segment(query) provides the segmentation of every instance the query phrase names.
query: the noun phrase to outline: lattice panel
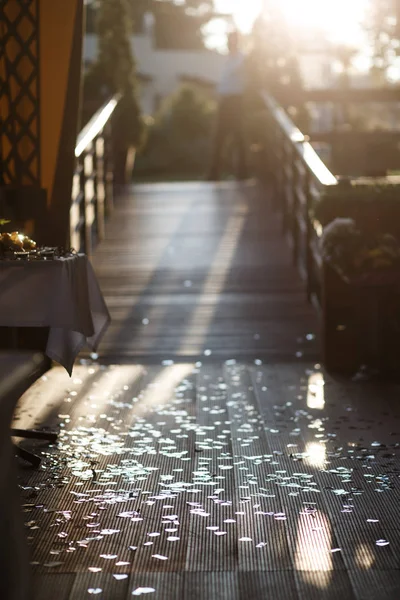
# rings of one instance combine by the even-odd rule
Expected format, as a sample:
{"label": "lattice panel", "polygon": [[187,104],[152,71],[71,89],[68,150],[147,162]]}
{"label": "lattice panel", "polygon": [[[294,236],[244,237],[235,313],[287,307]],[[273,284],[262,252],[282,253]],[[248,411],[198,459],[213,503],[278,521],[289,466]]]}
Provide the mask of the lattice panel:
{"label": "lattice panel", "polygon": [[39,0],[0,0],[0,7],[0,185],[14,184],[19,185],[39,184],[40,176],[39,69]]}

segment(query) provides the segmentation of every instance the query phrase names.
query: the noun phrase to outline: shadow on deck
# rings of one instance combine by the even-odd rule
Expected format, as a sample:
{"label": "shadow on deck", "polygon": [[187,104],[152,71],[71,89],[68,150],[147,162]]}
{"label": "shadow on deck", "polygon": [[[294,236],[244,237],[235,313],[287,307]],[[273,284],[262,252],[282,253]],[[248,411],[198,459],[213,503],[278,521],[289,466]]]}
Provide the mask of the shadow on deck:
{"label": "shadow on deck", "polygon": [[219,184],[191,183],[138,185],[119,199],[106,231],[106,240],[96,250],[93,262],[112,317],[112,323],[100,349],[100,355],[108,360],[132,357],[149,360],[172,359],[193,359],[202,357],[291,359],[318,357],[318,348],[314,336],[318,334],[317,315],[306,299],[305,287],[291,261],[290,253],[282,236],[279,217],[271,212],[268,194],[255,183],[238,184],[228,182]]}
{"label": "shadow on deck", "polygon": [[[95,265],[114,320],[101,351],[113,365],[87,361],[77,364],[71,381],[61,367],[53,368],[23,396],[14,424],[18,427],[54,426],[61,432],[54,448],[36,442],[35,449],[44,458],[41,470],[20,469],[25,524],[31,549],[34,600],[78,600],[94,597],[104,600],[126,600],[146,593],[155,600],[377,600],[397,600],[400,596],[400,533],[398,511],[400,492],[399,386],[388,383],[362,385],[329,376],[315,363],[316,341],[297,341],[316,329],[316,315],[305,299],[304,287],[291,263],[276,217],[268,210],[268,201],[255,186],[189,184],[182,186],[141,186],[121,200],[109,225],[107,241],[96,250]],[[252,356],[271,359],[249,365]],[[161,364],[161,359],[179,358],[175,364]],[[313,360],[300,362],[299,351]],[[193,364],[200,356],[205,364]]]}

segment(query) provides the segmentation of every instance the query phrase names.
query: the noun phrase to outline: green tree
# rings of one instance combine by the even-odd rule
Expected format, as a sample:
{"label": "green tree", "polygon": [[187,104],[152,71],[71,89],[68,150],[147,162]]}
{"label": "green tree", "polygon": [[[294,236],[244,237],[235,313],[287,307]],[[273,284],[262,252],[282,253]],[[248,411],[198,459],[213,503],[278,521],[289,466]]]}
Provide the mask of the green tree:
{"label": "green tree", "polygon": [[107,97],[117,94],[121,94],[121,99],[113,115],[113,130],[120,144],[127,146],[140,146],[144,130],[139,107],[135,74],[135,63],[131,43],[133,25],[130,15],[129,0],[98,0],[96,26],[99,47],[97,60],[88,73],[85,84],[86,97],[95,102],[101,103]]}
{"label": "green tree", "polygon": [[300,101],[303,84],[298,61],[295,42],[282,12],[276,2],[266,2],[264,10],[254,24],[251,36],[253,50],[250,54],[249,65],[251,74],[250,79],[254,95],[260,90],[265,90],[272,94],[280,104],[290,111],[292,117],[300,128],[307,128],[308,122],[307,112]]}
{"label": "green tree", "polygon": [[400,0],[371,0],[369,13],[366,24],[367,29],[369,32],[373,48],[373,64],[372,68],[378,78],[382,79],[386,79],[388,69],[400,54],[400,45],[399,41],[400,33]]}
{"label": "green tree", "polygon": [[211,100],[197,87],[185,85],[163,102],[156,116],[144,151],[138,159],[138,173],[145,175],[159,174],[171,177],[198,177],[204,175],[207,170],[212,140],[212,135],[215,112],[215,102]]}
{"label": "green tree", "polygon": [[173,0],[129,0],[131,15],[138,27],[141,23],[146,12],[153,13],[154,19],[155,43],[158,48],[167,49],[200,49],[204,48],[203,26],[216,16],[213,8],[214,0],[184,0],[180,3]]}
{"label": "green tree", "polygon": [[[219,15],[214,10],[214,0],[184,0],[180,3],[173,0],[128,0],[130,15],[133,21],[134,33],[141,33],[144,15],[150,12],[154,17],[154,30],[156,46],[161,49],[204,49],[204,43],[203,26]],[[99,8],[99,0],[94,0],[87,6],[87,31],[93,34],[96,30],[95,23],[97,12]]]}

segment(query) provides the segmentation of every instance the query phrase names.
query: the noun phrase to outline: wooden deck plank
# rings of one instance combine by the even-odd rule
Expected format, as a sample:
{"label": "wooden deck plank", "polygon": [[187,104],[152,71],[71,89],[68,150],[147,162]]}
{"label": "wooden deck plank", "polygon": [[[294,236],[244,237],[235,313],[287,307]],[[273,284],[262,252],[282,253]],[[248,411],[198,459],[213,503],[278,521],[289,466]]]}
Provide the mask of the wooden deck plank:
{"label": "wooden deck plank", "polygon": [[241,571],[270,571],[293,570],[293,563],[287,542],[286,522],[274,516],[282,514],[282,505],[277,495],[270,493],[263,484],[264,458],[270,454],[259,412],[256,406],[253,390],[246,368],[235,364],[224,369],[228,390],[228,409],[232,432],[232,442],[234,457],[235,497],[239,512],[238,521],[239,567]]}
{"label": "wooden deck plank", "polygon": [[296,571],[294,575],[298,592],[299,600],[355,600],[356,597],[353,590],[348,573],[344,571],[314,571]]}
{"label": "wooden deck plank", "polygon": [[350,575],[355,592],[356,600],[395,600],[399,598],[400,592],[400,570],[383,570],[381,571],[358,570],[350,572]]}
{"label": "wooden deck plank", "polygon": [[[398,583],[400,540],[397,509],[400,501],[399,463],[399,435],[395,432],[398,386],[359,385],[330,378],[312,364],[242,364],[231,360],[224,365],[177,364],[142,367],[134,365],[98,366],[80,365],[69,382],[56,368],[40,380],[24,398],[18,415],[28,423],[60,422],[63,426],[58,449],[35,446],[45,457],[44,469],[37,472],[21,471],[25,521],[32,548],[38,600],[49,576],[74,586],[70,599],[84,595],[89,588],[102,589],[106,598],[130,597],[135,586],[152,587],[160,597],[190,597],[204,599],[213,588],[217,598],[257,598],[262,593],[290,599],[349,600],[380,597],[386,576],[385,597],[395,599]],[[95,460],[96,481],[86,474],[91,460]],[[127,511],[137,511],[128,518],[117,517]],[[126,574],[130,577],[118,580],[112,576]],[[325,384],[318,389],[319,377]]]}
{"label": "wooden deck plank", "polygon": [[193,516],[191,520],[187,561],[187,570],[200,572],[223,571],[236,571],[238,564],[238,548],[235,524],[237,520],[234,502],[234,481],[232,468],[232,445],[226,405],[226,388],[219,369],[201,370],[197,373],[196,400],[196,421],[199,427],[196,433],[196,449],[195,472],[204,472],[204,477],[216,482],[217,486],[207,487],[199,500],[210,517]]}
{"label": "wooden deck plank", "polygon": [[289,599],[294,600],[298,600],[298,596],[293,575],[293,573],[287,571],[265,572],[240,572],[238,575],[240,600],[258,600],[261,598],[275,598],[279,600]]}
{"label": "wooden deck plank", "polygon": [[199,184],[139,186],[119,199],[104,241],[97,250],[93,262],[114,320],[100,348],[101,365],[84,357],[70,381],[61,368],[52,370],[23,397],[15,419],[19,427],[54,426],[61,430],[59,442],[54,447],[28,442],[45,458],[42,470],[20,469],[24,517],[32,552],[36,600],[46,600],[60,587],[60,600],[89,597],[88,589],[103,590],[94,596],[114,600],[130,598],[137,587],[154,588],[149,597],[171,600],[176,598],[244,600],[272,597],[282,600],[393,600],[399,596],[400,550],[400,414],[397,384],[353,383],[331,377],[318,366],[318,324],[281,235],[279,219],[270,211],[267,197],[255,186]]}
{"label": "wooden deck plank", "polygon": [[[238,577],[237,572],[203,572],[193,573],[186,573],[184,577],[184,585],[182,597],[194,600],[240,600],[243,596],[239,594]],[[174,596],[176,599],[178,596]]]}
{"label": "wooden deck plank", "polygon": [[71,591],[73,589],[74,583],[76,577],[75,574],[58,574],[35,575],[32,582],[33,600],[53,600],[57,597],[57,600],[69,600]]}
{"label": "wooden deck plank", "polygon": [[266,193],[255,184],[238,186],[234,183],[220,184],[197,183],[177,185],[136,186],[116,202],[116,209],[108,225],[106,238],[96,250],[93,261],[100,284],[111,312],[112,322],[99,350],[103,357],[147,357],[164,353],[170,357],[200,357],[206,349],[225,359],[240,351],[243,356],[267,355],[271,357],[295,356],[297,352],[309,358],[317,356],[318,344],[316,340],[305,341],[308,333],[318,334],[317,316],[306,300],[304,285],[291,261],[290,253],[282,236],[278,217],[272,213]]}
{"label": "wooden deck plank", "polygon": [[102,573],[79,573],[76,577],[69,596],[69,600],[76,600],[86,598],[99,598],[103,600],[125,600],[129,597],[129,578],[117,580],[113,575]]}

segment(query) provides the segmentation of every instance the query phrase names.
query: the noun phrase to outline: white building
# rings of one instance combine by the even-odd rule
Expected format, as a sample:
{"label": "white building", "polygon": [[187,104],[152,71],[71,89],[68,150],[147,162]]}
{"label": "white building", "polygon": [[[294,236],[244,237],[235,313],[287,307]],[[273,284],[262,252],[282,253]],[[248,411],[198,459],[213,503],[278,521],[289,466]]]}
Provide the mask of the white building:
{"label": "white building", "polygon": [[[216,51],[210,50],[191,51],[160,49],[155,48],[152,21],[148,20],[143,34],[132,36],[132,46],[137,66],[138,76],[140,83],[140,93],[142,110],[145,114],[152,115],[158,107],[161,100],[175,91],[182,83],[190,81],[199,83],[207,88],[214,88],[219,79],[224,59],[224,55]],[[88,33],[85,38],[84,53],[85,65],[94,62],[97,56],[97,35]]]}
{"label": "white building", "polygon": [[[143,33],[132,36],[132,47],[137,65],[138,77],[140,84],[141,106],[144,114],[151,115],[156,111],[162,99],[174,92],[182,83],[191,82],[201,85],[204,89],[213,90],[219,80],[225,56],[216,50],[186,50],[158,49],[155,44],[153,32],[153,16],[149,14],[144,17]],[[306,36],[301,45],[298,58],[303,81],[306,88],[327,88],[336,86],[338,74],[335,70],[331,49],[325,39],[321,38],[310,39]],[[86,66],[95,61],[97,56],[97,34],[90,33],[85,36],[84,57]],[[353,74],[352,85],[357,86],[366,85],[366,76]]]}

